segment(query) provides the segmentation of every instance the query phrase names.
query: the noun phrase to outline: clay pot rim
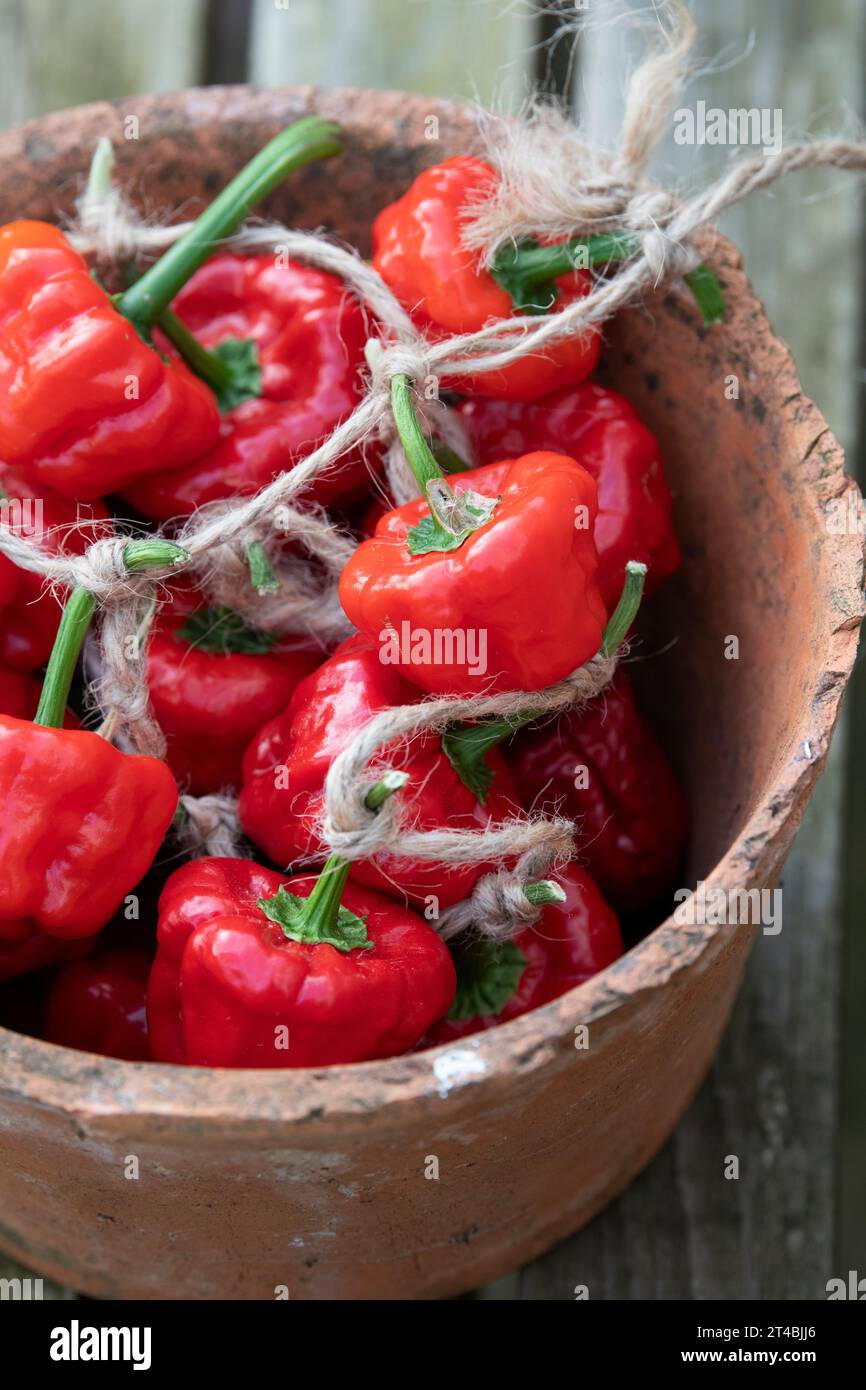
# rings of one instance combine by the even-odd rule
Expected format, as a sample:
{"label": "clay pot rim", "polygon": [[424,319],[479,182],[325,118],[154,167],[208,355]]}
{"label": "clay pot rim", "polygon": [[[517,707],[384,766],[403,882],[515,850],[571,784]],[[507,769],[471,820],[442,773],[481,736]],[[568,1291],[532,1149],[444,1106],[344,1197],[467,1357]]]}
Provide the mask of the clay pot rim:
{"label": "clay pot rim", "polygon": [[[719,931],[753,931],[752,927],[708,924],[682,928],[669,916],[619,961],[553,1002],[496,1028],[416,1054],[379,1061],[306,1070],[236,1070],[125,1062],[61,1047],[0,1027],[0,1089],[75,1117],[181,1116],[195,1124],[316,1122],[369,1113],[373,1096],[383,1106],[396,1106],[468,1089],[480,1081],[525,1074],[547,1064],[555,1051],[572,1048],[575,1022],[592,1023],[640,993],[663,987],[699,959]],[[863,543],[856,534],[835,537],[847,554],[840,558],[841,600],[836,607],[848,615],[828,632],[828,662],[805,693],[810,713],[801,741],[810,744],[814,756],[786,762],[764,793],[738,838],[705,878],[706,888],[736,889],[759,864],[773,865],[784,842],[789,807],[821,772],[839,704],[856,656],[858,630],[866,608]],[[254,120],[257,100],[267,96],[313,109],[330,98],[342,104],[368,93],[367,89],[294,87],[254,89],[242,86],[185,89],[134,99],[135,113],[193,102],[198,125],[226,116],[225,105],[248,94]],[[821,428],[825,464],[817,477],[799,460],[804,496],[819,513],[821,496],[860,495],[854,480],[844,473],[844,453],[821,416],[801,391],[785,403],[793,411],[803,404]],[[398,98],[404,111],[422,114],[469,110],[459,102],[392,92],[376,93],[384,100]],[[714,260],[737,268],[741,257],[729,240],[712,229],[706,235]],[[8,135],[37,135],[48,126],[55,137],[70,112],[55,112],[15,128]],[[123,114],[133,99],[73,107],[79,118]],[[665,289],[692,303],[681,288]],[[786,346],[779,349],[793,371]]]}

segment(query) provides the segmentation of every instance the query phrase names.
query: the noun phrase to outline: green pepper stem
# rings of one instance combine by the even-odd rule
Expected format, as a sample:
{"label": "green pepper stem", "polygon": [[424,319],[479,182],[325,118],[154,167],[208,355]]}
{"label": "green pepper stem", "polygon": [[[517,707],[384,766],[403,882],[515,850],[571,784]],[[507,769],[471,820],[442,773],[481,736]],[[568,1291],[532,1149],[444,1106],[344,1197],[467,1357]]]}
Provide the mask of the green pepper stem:
{"label": "green pepper stem", "polygon": [[87,193],[90,197],[103,198],[108,194],[111,188],[114,163],[114,155],[111,141],[104,135],[99,137],[90,165],[87,184]]}
{"label": "green pepper stem", "polygon": [[[74,669],[95,609],[96,600],[91,592],[80,586],[72,591],[64,606],[57,634],[47,666],[41,696],[33,722],[44,727],[59,728],[63,725]],[[164,568],[188,558],[187,552],[171,542],[150,539],[129,542],[124,550],[124,566],[132,574],[152,568]]]}
{"label": "green pepper stem", "polygon": [[164,309],[159,316],[159,326],[175,347],[191,370],[210,387],[214,394],[219,397],[232,388],[234,377],[231,365],[202,345],[178,315],[169,309]]}
{"label": "green pepper stem", "polygon": [[[338,854],[332,854],[326,861],[313,888],[300,910],[298,919],[305,929],[314,928],[318,939],[328,935],[336,923],[343,893],[353,864]],[[365,796],[365,806],[372,811],[377,811],[387,799],[408,783],[408,773],[389,769]]]}
{"label": "green pepper stem", "polygon": [[247,546],[247,559],[252,587],[260,596],[280,590],[280,579],[272,566],[262,543],[255,539]]}
{"label": "green pepper stem", "polygon": [[168,568],[190,559],[188,552],[179,545],[162,539],[147,538],[131,541],[124,547],[123,562],[127,571],[134,574],[157,568]]}
{"label": "green pepper stem", "polygon": [[243,222],[250,210],[269,194],[289,172],[315,160],[331,157],[340,152],[339,130],[337,126],[316,116],[309,116],[291,125],[267,144],[221,192],[182,237],[120,297],[118,308],[141,332],[151,330],[182,287],[213,251],[215,245],[233,233]]}
{"label": "green pepper stem", "polygon": [[530,902],[537,905],[560,904],[566,900],[566,894],[559,884],[551,880],[542,880],[524,885],[524,894]]}
{"label": "green pepper stem", "polygon": [[614,654],[626,636],[634,621],[642,600],[647,571],[647,565],[636,561],[629,561],[625,568],[626,575],[623,589],[619,601],[604,630],[601,648],[601,655],[610,656]]}
{"label": "green pepper stem", "polygon": [[700,310],[705,324],[710,325],[723,321],[725,310],[723,293],[718,280],[713,272],[704,262],[691,271],[685,274],[684,278]]}
{"label": "green pepper stem", "polygon": [[497,258],[497,269],[515,275],[527,286],[537,285],[581,268],[623,260],[635,255],[640,248],[639,239],[632,233],[621,232],[577,238],[549,246],[526,244],[505,248]]}
{"label": "green pepper stem", "polygon": [[404,374],[398,373],[391,378],[391,399],[393,416],[400,441],[414,475],[422,491],[426,496],[428,483],[443,480],[443,474],[420,427],[412,398],[412,391],[408,377]]}
{"label": "green pepper stem", "polygon": [[[549,246],[539,246],[532,240],[503,248],[497,255],[491,268],[494,279],[510,294],[518,310],[531,312],[548,311],[553,305],[556,294],[555,279],[572,271],[630,259],[640,251],[640,238],[633,233],[624,231],[576,238]],[[719,322],[724,319],[724,297],[718,280],[708,265],[702,263],[684,277],[707,325]],[[527,296],[540,287],[544,287],[543,303],[532,303]]]}
{"label": "green pepper stem", "polygon": [[95,599],[92,593],[79,587],[72,592],[64,607],[57,634],[48,663],[40,699],[33,722],[44,727],[58,728],[62,727],[75,666],[95,608]]}

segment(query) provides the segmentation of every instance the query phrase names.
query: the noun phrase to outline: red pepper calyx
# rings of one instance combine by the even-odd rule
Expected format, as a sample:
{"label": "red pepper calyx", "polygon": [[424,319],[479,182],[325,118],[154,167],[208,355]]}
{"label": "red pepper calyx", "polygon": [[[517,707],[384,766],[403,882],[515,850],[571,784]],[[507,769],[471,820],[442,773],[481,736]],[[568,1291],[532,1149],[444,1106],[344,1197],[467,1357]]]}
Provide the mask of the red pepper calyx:
{"label": "red pepper calyx", "polygon": [[[268,919],[278,924],[287,938],[310,945],[327,944],[345,953],[355,949],[371,949],[374,944],[368,937],[365,919],[343,907],[341,900],[351,868],[351,862],[333,853],[326,862],[312,891],[306,898],[293,894],[282,885],[271,899],[257,899],[257,905]],[[368,810],[375,811],[395,792],[407,784],[409,774],[390,769],[370,790],[364,800]]]}
{"label": "red pepper calyx", "polygon": [[[513,940],[498,941],[488,937],[473,935],[457,942],[452,949],[457,973],[457,991],[447,1018],[458,1021],[497,1015],[515,994],[528,963],[526,957]],[[568,896],[558,884],[549,879],[523,885],[523,891],[529,901],[540,906],[552,903],[562,904]]]}
{"label": "red pepper calyx", "polygon": [[244,402],[262,396],[262,374],[257,344],[251,339],[226,338],[211,349],[205,349],[183,322],[173,311],[167,309],[160,315],[159,326],[174,345],[192,371],[209,385],[215,396],[221,413],[226,414]]}
{"label": "red pepper calyx", "polygon": [[415,555],[433,552],[446,552],[458,549],[469,536],[492,519],[498,498],[492,499],[469,490],[456,494],[443,478],[427,482],[426,493],[430,513],[408,532],[407,543],[409,553]]}
{"label": "red pepper calyx", "polygon": [[[520,729],[544,716],[544,711],[530,709],[521,714],[456,726],[445,731],[441,737],[442,749],[463,783],[483,806],[495,775],[486,760],[486,754]],[[629,561],[626,566],[626,577],[620,599],[604,630],[600,654],[609,657],[617,650],[634,622],[642,599],[647,570],[647,566],[641,562]]]}
{"label": "red pepper calyx", "polygon": [[197,610],[188,616],[178,631],[180,638],[198,650],[211,654],[226,655],[238,653],[252,655],[265,655],[280,641],[276,634],[259,630],[248,624],[242,616],[234,610],[223,606],[215,606]]}
{"label": "red pepper calyx", "polygon": [[452,948],[457,977],[457,986],[454,999],[446,1017],[453,1022],[498,1015],[516,992],[528,963],[527,958],[513,941],[498,941],[474,935],[471,939]]}

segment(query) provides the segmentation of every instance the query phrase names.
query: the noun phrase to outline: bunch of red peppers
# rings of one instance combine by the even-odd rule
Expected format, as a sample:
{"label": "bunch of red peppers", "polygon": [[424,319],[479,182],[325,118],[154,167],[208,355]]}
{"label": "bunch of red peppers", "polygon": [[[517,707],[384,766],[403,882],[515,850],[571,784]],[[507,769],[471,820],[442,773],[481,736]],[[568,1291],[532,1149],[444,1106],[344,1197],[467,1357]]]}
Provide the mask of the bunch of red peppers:
{"label": "bunch of red peppers", "polygon": [[[339,131],[310,116],[275,137],[157,262],[110,294],[57,226],[25,220],[0,228],[0,487],[3,525],[55,554],[80,553],[136,513],[121,554],[130,577],[150,573],[161,581],[145,657],[150,702],[168,743],[165,760],[124,752],[82,715],[79,657],[97,599],[83,586],[61,594],[0,554],[0,978],[7,1003],[20,976],[40,970],[45,986],[32,1029],[52,1042],[129,1060],[235,1067],[309,1067],[382,1058],[463,1037],[542,1006],[618,960],[632,924],[661,909],[676,882],[688,834],[684,796],[665,753],[640,711],[625,667],[598,698],[556,717],[533,714],[532,696],[618,644],[632,625],[643,581],[650,596],[681,563],[658,442],[625,399],[590,378],[602,344],[595,326],[496,372],[442,382],[443,398],[462,420],[473,458],[464,461],[425,438],[408,378],[392,379],[394,422],[421,495],[400,507],[388,502],[375,443],[358,449],[306,493],[361,538],[340,579],[340,601],[356,633],[328,652],[302,633],[272,633],[232,609],[210,604],[182,575],[186,554],[169,526],[204,505],[254,493],[310,453],[357,406],[364,389],[365,343],[377,330],[337,277],[273,254],[213,251],[293,168],[340,153]],[[477,829],[538,809],[563,811],[577,823],[573,863],[524,888],[536,918],[503,942],[471,930],[447,945],[436,924],[497,862],[450,865],[391,851],[351,862],[327,851],[320,832],[330,765],[373,715],[429,697],[527,691],[526,714],[427,731],[382,749],[365,800],[372,817],[393,797],[413,830]],[[372,265],[429,338],[474,331],[507,316],[560,311],[590,292],[594,266],[629,255],[627,235],[508,247],[488,269],[462,245],[465,209],[495,189],[496,173],[478,159],[458,156],[427,170],[374,221]],[[235,793],[249,857],[179,860],[172,829],[184,815],[180,794]],[[280,583],[261,546],[250,546],[250,585],[264,593]],[[718,286],[704,267],[691,286],[706,317],[718,311]]]}

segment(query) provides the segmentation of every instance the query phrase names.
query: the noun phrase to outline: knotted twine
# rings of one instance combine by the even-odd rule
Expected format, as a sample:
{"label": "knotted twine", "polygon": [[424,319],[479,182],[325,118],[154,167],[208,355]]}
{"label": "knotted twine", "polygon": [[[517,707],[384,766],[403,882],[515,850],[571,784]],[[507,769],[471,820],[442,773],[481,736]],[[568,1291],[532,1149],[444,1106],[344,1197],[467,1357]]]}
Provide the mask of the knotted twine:
{"label": "knotted twine", "polygon": [[[493,196],[466,210],[463,240],[487,264],[500,248],[529,236],[563,239],[623,230],[634,233],[638,249],[628,261],[597,276],[589,295],[558,312],[495,321],[476,332],[430,341],[421,334],[379,275],[354,252],[320,235],[296,231],[275,223],[249,224],[225,243],[231,250],[276,252],[337,275],[377,320],[380,350],[371,356],[366,393],[354,411],[321,445],[254,495],[204,507],[185,523],[176,537],[190,559],[171,571],[192,570],[213,602],[226,603],[269,632],[318,634],[326,645],[350,631],[336,599],[336,580],[354,545],[323,513],[303,501],[302,494],[314,477],[337,471],[344,456],[375,436],[387,445],[389,484],[398,503],[420,492],[396,441],[390,403],[390,379],[401,372],[415,385],[425,423],[461,453],[466,448],[452,416],[422,388],[433,382],[496,371],[603,321],[701,262],[694,237],[726,208],[795,170],[825,166],[860,171],[866,169],[866,145],[845,139],[793,144],[774,154],[739,158],[717,182],[685,201],[648,180],[647,167],[687,75],[695,28],[680,0],[663,5],[656,45],[630,79],[618,144],[611,152],[589,144],[558,110],[536,105],[522,119],[480,118],[484,154],[500,176]],[[572,707],[600,693],[612,677],[620,653],[594,660],[549,690],[427,700],[376,714],[334,761],[326,779],[322,837],[328,848],[354,860],[382,851],[454,864],[518,859],[516,869],[483,877],[471,898],[446,915],[449,935],[472,922],[496,935],[511,935],[539,913],[521,891],[528,874],[573,854],[573,823],[561,818],[515,817],[481,831],[415,829],[397,797],[372,814],[364,805],[377,757],[400,740],[462,720]],[[134,749],[160,756],[166,744],[148,706],[142,642],[165,572],[129,578],[121,563],[123,539],[97,540],[82,556],[54,555],[0,527],[0,552],[56,587],[83,583],[100,604],[100,672],[94,697],[106,716],[101,732],[123,739]],[[117,188],[105,187],[82,198],[70,237],[79,250],[105,262],[158,253],[183,234],[189,224],[153,226],[141,221]],[[185,797],[188,843],[211,852],[231,852],[235,827],[231,799]],[[244,550],[252,538],[262,540],[282,582],[278,593],[259,597],[249,588]],[[280,534],[301,543],[314,565],[286,557],[279,547]]]}

